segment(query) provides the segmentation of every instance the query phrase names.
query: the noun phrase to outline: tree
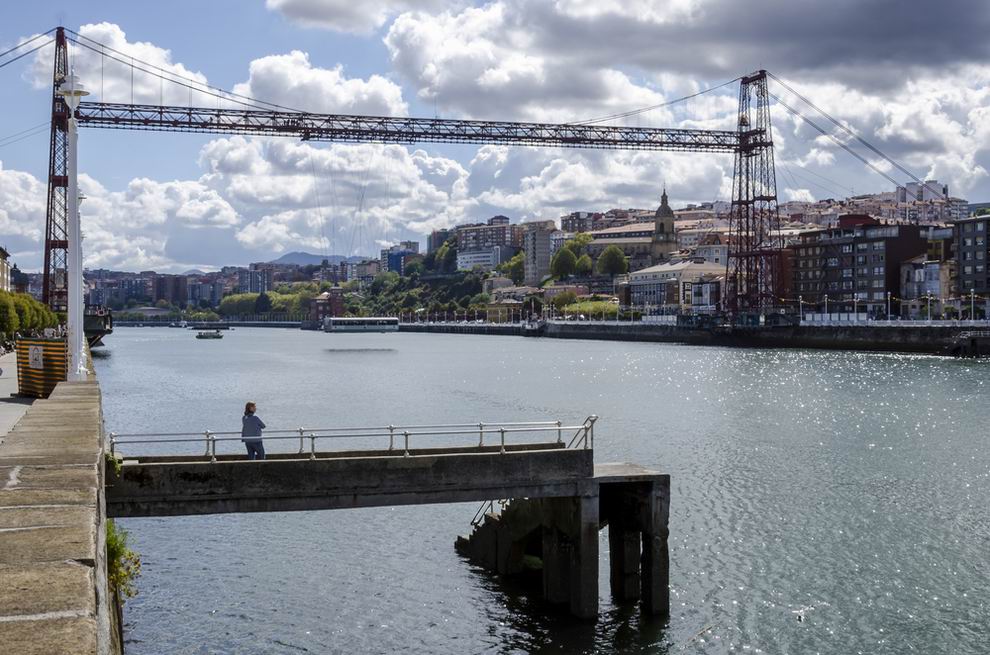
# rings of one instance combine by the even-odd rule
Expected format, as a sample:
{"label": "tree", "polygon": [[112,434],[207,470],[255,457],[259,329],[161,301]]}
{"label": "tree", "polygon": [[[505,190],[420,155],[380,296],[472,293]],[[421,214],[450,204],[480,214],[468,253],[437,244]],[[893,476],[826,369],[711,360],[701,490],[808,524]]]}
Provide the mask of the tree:
{"label": "tree", "polygon": [[499,272],[508,277],[512,280],[514,284],[519,285],[523,283],[524,279],[524,252],[519,252],[509,260],[500,264],[498,268]]}
{"label": "tree", "polygon": [[577,260],[575,270],[576,275],[581,276],[587,276],[592,274],[593,270],[593,263],[591,257],[587,254],[582,254]]}
{"label": "tree", "polygon": [[260,293],[256,299],[254,305],[254,314],[265,314],[271,311],[273,305],[271,299],[267,293]]}
{"label": "tree", "polygon": [[14,301],[10,294],[6,292],[0,292],[0,332],[9,337],[13,335],[20,327],[20,324]]}
{"label": "tree", "polygon": [[447,273],[454,273],[457,269],[457,249],[455,245],[448,241],[443,245],[447,249],[442,258],[438,252],[437,261],[442,261],[442,272]]}
{"label": "tree", "polygon": [[420,275],[424,272],[425,268],[423,261],[414,261],[405,266],[404,272],[407,277],[410,277],[414,275]]}
{"label": "tree", "polygon": [[610,245],[603,250],[597,261],[597,268],[599,273],[608,275],[614,278],[614,276],[626,273],[628,269],[628,262],[621,249],[614,245]]}
{"label": "tree", "polygon": [[35,309],[33,305],[36,301],[22,294],[12,294],[12,299],[14,303],[20,326],[20,331],[27,332],[40,328],[40,317]]}
{"label": "tree", "polygon": [[573,274],[575,270],[577,260],[573,252],[567,248],[561,248],[554,256],[551,262],[551,274],[559,279],[563,279]]}
{"label": "tree", "polygon": [[564,307],[573,304],[577,302],[577,296],[575,292],[569,290],[560,293],[554,296],[551,302],[558,311],[562,311]]}
{"label": "tree", "polygon": [[570,250],[574,253],[575,257],[579,257],[585,253],[587,247],[593,240],[592,234],[585,232],[580,232],[566,242],[565,241],[564,247]]}
{"label": "tree", "polygon": [[978,209],[975,213],[975,215],[978,216],[990,215],[990,208],[985,207]]}

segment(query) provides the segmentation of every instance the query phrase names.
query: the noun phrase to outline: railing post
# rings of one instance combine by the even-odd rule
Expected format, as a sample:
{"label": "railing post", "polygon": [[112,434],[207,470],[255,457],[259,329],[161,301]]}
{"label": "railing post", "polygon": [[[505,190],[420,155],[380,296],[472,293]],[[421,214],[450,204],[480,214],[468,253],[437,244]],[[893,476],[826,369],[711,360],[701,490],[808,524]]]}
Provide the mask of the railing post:
{"label": "railing post", "polygon": [[556,424],[557,426],[558,433],[558,437],[557,442],[558,444],[563,442],[562,437],[562,432],[561,428],[562,424],[560,420],[557,420]]}
{"label": "railing post", "polygon": [[311,441],[310,460],[316,460],[316,435],[312,433],[309,436]]}
{"label": "railing post", "polygon": [[505,454],[506,451],[505,446],[505,428],[499,428],[501,440],[500,454]]}
{"label": "railing post", "polygon": [[483,448],[484,432],[484,424],[480,422],[478,423],[479,433],[479,441],[478,446]]}
{"label": "railing post", "polygon": [[116,433],[113,432],[109,433],[110,451],[111,455],[115,455],[115,451]]}
{"label": "railing post", "polygon": [[210,459],[211,463],[215,463],[217,461],[216,456],[216,448],[215,444],[216,440],[212,433],[208,430],[207,432],[209,439],[208,447],[210,451]]}
{"label": "railing post", "polygon": [[389,434],[389,451],[392,451],[394,448],[394,432],[395,426],[391,424],[388,426]]}
{"label": "railing post", "polygon": [[299,436],[299,454],[304,454],[304,430],[303,426],[298,428]]}
{"label": "railing post", "polygon": [[208,429],[204,433],[206,443],[204,456],[210,456],[210,449],[211,433]]}
{"label": "railing post", "polygon": [[404,430],[404,457],[409,457],[409,432]]}

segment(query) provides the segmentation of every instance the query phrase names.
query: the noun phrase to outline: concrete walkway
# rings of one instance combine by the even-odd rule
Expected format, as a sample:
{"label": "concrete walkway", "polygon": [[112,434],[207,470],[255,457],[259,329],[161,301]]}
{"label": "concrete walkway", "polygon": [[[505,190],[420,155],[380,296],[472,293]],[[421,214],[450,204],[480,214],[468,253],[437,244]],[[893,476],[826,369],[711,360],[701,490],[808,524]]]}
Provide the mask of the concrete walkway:
{"label": "concrete walkway", "polygon": [[35,399],[29,398],[23,398],[15,396],[18,388],[17,379],[16,352],[11,352],[0,356],[0,368],[2,372],[0,376],[0,443],[33,403]]}

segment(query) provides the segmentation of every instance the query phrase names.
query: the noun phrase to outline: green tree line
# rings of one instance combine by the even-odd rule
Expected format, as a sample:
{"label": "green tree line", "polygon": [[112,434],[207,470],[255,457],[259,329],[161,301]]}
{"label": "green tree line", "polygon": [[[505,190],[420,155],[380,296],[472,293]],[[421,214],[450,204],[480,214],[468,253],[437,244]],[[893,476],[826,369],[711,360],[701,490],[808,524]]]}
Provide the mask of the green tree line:
{"label": "green tree line", "polygon": [[58,316],[45,305],[27,294],[0,291],[0,334],[5,339],[11,338],[15,333],[26,334],[34,333],[49,327],[56,327],[59,323]]}

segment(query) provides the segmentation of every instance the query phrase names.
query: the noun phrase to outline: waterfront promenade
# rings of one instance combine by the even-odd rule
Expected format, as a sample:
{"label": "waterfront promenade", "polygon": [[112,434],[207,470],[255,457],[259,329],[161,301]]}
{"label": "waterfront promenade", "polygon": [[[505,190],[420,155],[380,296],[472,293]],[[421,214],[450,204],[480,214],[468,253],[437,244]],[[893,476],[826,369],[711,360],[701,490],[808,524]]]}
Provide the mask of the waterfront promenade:
{"label": "waterfront promenade", "polygon": [[2,372],[0,376],[0,442],[5,437],[33,403],[33,399],[15,396],[18,389],[16,353],[12,351],[0,356],[0,368]]}
{"label": "waterfront promenade", "polygon": [[[121,652],[116,612],[107,585],[105,506],[103,491],[102,413],[99,388],[94,380],[59,384],[49,398],[28,404],[0,402],[0,417],[7,425],[13,420],[0,445],[0,641],[5,652],[22,655],[64,653],[101,655]],[[8,392],[12,372],[5,368],[0,381]]]}

